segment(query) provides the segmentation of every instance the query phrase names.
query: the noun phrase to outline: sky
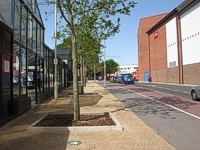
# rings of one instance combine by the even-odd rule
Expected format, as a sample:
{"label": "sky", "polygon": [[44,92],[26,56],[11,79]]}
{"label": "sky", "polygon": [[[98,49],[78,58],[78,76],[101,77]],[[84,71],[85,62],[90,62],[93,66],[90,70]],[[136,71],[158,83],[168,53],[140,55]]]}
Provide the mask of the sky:
{"label": "sky", "polygon": [[[141,18],[145,18],[147,17],[170,12],[182,2],[184,1],[182,0],[137,0],[133,1],[136,2],[135,8],[132,9],[131,12],[130,16],[124,16],[120,15],[121,21],[120,32],[118,33],[114,36],[106,40],[105,43],[106,48],[105,50],[106,56],[106,60],[108,59],[112,59],[120,65],[127,65],[138,64],[138,59],[137,34],[138,30],[139,22]],[[43,21],[45,28],[45,44],[51,48],[54,49],[55,45],[55,41],[52,37],[54,36],[55,23],[54,22],[54,15],[52,15],[47,19],[49,20],[45,20],[46,16],[45,13],[46,11],[54,9],[54,6],[39,5],[41,15],[43,19]],[[43,0],[37,0],[38,2],[39,3],[45,1]],[[57,41],[58,44],[62,42],[58,41]],[[104,52],[104,49],[101,50]]]}

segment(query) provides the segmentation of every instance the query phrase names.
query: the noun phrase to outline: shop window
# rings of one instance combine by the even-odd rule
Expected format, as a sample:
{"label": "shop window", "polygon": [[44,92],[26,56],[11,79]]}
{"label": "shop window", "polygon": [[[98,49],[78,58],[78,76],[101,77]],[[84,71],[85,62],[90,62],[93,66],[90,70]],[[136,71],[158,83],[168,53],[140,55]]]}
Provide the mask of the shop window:
{"label": "shop window", "polygon": [[[28,43],[28,48],[31,49],[33,48],[33,21],[32,20],[28,20],[28,41],[27,39]],[[31,18],[31,16],[29,13],[29,18]]]}
{"label": "shop window", "polygon": [[37,24],[37,54],[41,55],[40,54],[41,50],[41,28],[39,24]]}
{"label": "shop window", "polygon": [[21,5],[19,1],[16,1],[15,6],[15,10],[14,25],[14,40],[18,42],[20,42],[20,17],[19,12],[21,12],[21,8],[20,10]]}
{"label": "shop window", "polygon": [[20,48],[17,44],[14,44],[13,57],[13,94],[19,95],[23,95],[26,94],[26,50],[24,48]]}
{"label": "shop window", "polygon": [[21,19],[21,45],[22,43],[25,47],[26,45],[26,35],[27,31],[26,33],[27,21],[27,12],[25,8],[23,7],[22,8],[23,17],[22,15]]}
{"label": "shop window", "polygon": [[33,20],[33,32],[32,30],[33,34],[33,50],[36,54],[37,41],[36,43],[37,36],[36,38],[37,32],[37,25],[35,20]]}

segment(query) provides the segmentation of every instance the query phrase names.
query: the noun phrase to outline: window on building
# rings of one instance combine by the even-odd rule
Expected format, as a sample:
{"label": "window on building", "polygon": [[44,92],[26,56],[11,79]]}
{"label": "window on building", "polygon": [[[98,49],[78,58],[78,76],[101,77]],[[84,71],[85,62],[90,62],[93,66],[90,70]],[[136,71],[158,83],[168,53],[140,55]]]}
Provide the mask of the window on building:
{"label": "window on building", "polygon": [[41,28],[39,24],[37,24],[37,54],[41,55],[40,54],[41,50]]}
{"label": "window on building", "polygon": [[16,1],[15,8],[15,12],[14,27],[14,39],[15,41],[20,42],[20,17],[19,12],[21,12],[21,8],[20,10],[21,6],[21,5],[19,1]]}
{"label": "window on building", "polygon": [[25,95],[26,93],[26,65],[27,67],[26,62],[26,50],[24,48],[20,48],[20,46],[16,44],[14,44],[13,57],[13,93],[19,95]]}
{"label": "window on building", "polygon": [[172,67],[176,67],[176,61],[172,61],[174,62],[169,62],[169,67],[172,68]]}
{"label": "window on building", "polygon": [[[29,20],[28,21],[28,48],[31,49],[33,48],[33,21]],[[29,14],[29,18],[31,18],[31,14]]]}
{"label": "window on building", "polygon": [[22,43],[25,47],[26,45],[26,32],[27,34],[26,30],[27,24],[26,25],[27,21],[27,17],[26,19],[27,15],[27,12],[25,8],[23,7],[22,6],[22,10],[23,16],[21,18],[21,45]]}
{"label": "window on building", "polygon": [[32,28],[33,32],[33,50],[36,54],[36,49],[37,45],[35,44],[37,44],[36,39],[37,39],[36,34],[37,36],[37,25],[35,20],[33,20],[33,30]]}

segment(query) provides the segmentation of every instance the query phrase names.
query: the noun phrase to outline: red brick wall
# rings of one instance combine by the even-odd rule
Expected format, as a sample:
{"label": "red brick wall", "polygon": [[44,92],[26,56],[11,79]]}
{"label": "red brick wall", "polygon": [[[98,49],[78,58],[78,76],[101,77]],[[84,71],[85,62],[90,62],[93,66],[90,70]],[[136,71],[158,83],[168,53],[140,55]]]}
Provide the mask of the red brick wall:
{"label": "red brick wall", "polygon": [[[151,33],[149,37],[150,45],[150,66],[151,72],[156,70],[158,71],[156,75],[152,75],[153,81],[158,82],[166,82],[166,78],[167,60],[167,56],[166,39],[166,26],[162,26],[156,30],[152,34]],[[158,36],[155,40],[154,37],[154,33],[157,32],[158,32]]]}
{"label": "red brick wall", "polygon": [[164,17],[168,14],[166,13],[164,14],[162,14],[141,19],[140,22],[138,30],[138,57],[139,75],[139,79],[140,81],[144,81],[144,72],[148,72],[150,71],[149,64],[149,50],[148,35],[145,33],[153,26]]}

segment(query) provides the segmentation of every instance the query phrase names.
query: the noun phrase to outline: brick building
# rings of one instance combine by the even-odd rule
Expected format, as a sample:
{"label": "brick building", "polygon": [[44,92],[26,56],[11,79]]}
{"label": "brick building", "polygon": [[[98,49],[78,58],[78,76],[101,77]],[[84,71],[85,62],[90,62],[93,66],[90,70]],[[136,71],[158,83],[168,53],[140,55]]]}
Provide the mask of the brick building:
{"label": "brick building", "polygon": [[145,18],[140,19],[139,27],[138,32],[138,36],[137,34],[138,40],[138,59],[139,73],[139,80],[143,80],[141,81],[147,80],[148,75],[150,71],[149,52],[149,46],[148,37],[146,33],[152,26],[168,14],[166,13],[162,14],[160,14],[158,15]]}
{"label": "brick building", "polygon": [[[151,74],[154,82],[170,83],[185,84],[200,84],[200,63],[199,59],[200,55],[199,46],[200,48],[200,42],[198,42],[200,39],[200,18],[198,14],[200,13],[200,0],[185,0],[178,6],[151,27],[148,30],[142,39],[138,36],[138,54],[138,61],[140,73],[140,80],[145,81],[145,75],[149,73]],[[139,26],[138,34],[144,27]],[[142,44],[146,45],[146,48],[141,48]],[[153,17],[146,17],[147,21]]]}

